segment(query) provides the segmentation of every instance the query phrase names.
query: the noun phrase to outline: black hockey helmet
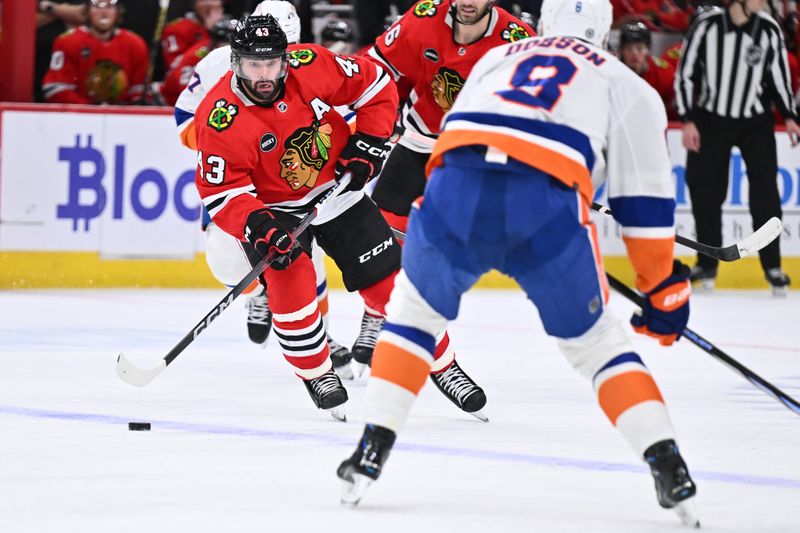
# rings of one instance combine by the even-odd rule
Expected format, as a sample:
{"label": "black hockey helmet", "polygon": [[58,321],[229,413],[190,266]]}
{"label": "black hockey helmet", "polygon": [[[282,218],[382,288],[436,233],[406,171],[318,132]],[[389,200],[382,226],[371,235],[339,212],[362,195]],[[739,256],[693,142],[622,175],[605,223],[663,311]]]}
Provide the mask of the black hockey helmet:
{"label": "black hockey helmet", "polygon": [[650,31],[643,22],[636,21],[626,23],[621,27],[619,47],[621,48],[627,44],[640,43],[644,43],[649,49],[651,45],[652,40]]}
{"label": "black hockey helmet", "polygon": [[238,21],[228,16],[223,16],[213,25],[209,31],[212,41],[216,43],[226,43],[230,42],[231,37],[238,24]]}
{"label": "black hockey helmet", "polygon": [[255,58],[269,58],[285,55],[288,44],[286,35],[276,20],[272,15],[267,14],[263,16],[249,16],[242,19],[237,25],[231,37],[232,55]]}
{"label": "black hockey helmet", "polygon": [[347,21],[340,19],[330,18],[321,33],[321,37],[322,41],[333,41],[354,42],[354,34],[352,26]]}
{"label": "black hockey helmet", "polygon": [[288,44],[286,35],[274,17],[269,14],[262,16],[251,16],[243,18],[236,27],[231,36],[231,69],[236,75],[241,88],[259,105],[267,105],[278,97],[283,90],[283,86],[288,70],[287,48]]}

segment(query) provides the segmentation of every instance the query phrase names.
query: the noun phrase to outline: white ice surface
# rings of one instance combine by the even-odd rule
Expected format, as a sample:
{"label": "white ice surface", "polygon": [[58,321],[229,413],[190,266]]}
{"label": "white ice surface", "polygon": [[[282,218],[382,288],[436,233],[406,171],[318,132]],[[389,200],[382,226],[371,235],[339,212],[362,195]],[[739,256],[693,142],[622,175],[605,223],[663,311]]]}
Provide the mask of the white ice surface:
{"label": "white ice surface", "polygon": [[[425,388],[380,480],[372,486],[357,510],[341,508],[335,466],[352,451],[362,429],[363,383],[349,383],[348,425],[316,410],[272,338],[266,350],[249,343],[244,334],[244,306],[238,301],[146,388],[138,389],[120,381],[113,370],[117,353],[123,351],[137,365],[152,366],[219,300],[224,291],[93,290],[0,292],[0,532],[278,532],[289,531],[372,532],[648,532],[681,530],[677,517],[657,505],[650,475],[598,409],[590,385],[571,369],[542,329],[535,311],[518,291],[471,292],[450,332],[462,366],[487,390],[489,423],[483,424],[457,410],[432,385]],[[699,488],[697,503],[705,531],[800,532],[800,418],[686,340],[669,349],[638,335],[633,342],[660,384],[679,434],[681,448]],[[695,296],[690,327],[794,397],[800,398],[800,294],[776,301],[764,291]],[[361,315],[358,297],[336,291],[331,295],[332,333],[344,345],[353,342]],[[611,307],[627,319],[632,306],[615,294]],[[128,432],[127,421],[151,421],[151,432]]]}

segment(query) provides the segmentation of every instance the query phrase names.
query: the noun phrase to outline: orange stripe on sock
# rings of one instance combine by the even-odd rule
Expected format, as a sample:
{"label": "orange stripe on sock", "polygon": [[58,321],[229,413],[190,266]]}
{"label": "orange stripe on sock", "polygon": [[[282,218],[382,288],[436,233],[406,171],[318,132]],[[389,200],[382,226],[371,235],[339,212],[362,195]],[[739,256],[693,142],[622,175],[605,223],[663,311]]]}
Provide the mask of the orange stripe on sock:
{"label": "orange stripe on sock", "polygon": [[650,374],[640,371],[631,371],[613,377],[603,382],[597,393],[599,404],[614,426],[619,416],[630,408],[640,403],[653,400],[664,403],[664,401],[655,382]]}
{"label": "orange stripe on sock", "polygon": [[260,284],[258,280],[254,280],[243,292],[243,294],[249,294],[259,288]]}
{"label": "orange stripe on sock", "polygon": [[318,307],[322,315],[325,316],[327,315],[329,310],[328,295],[326,290],[322,298],[318,298]]}
{"label": "orange stripe on sock", "polygon": [[425,383],[430,370],[430,365],[418,357],[386,341],[379,341],[375,349],[371,365],[371,375],[398,385],[417,395]]}

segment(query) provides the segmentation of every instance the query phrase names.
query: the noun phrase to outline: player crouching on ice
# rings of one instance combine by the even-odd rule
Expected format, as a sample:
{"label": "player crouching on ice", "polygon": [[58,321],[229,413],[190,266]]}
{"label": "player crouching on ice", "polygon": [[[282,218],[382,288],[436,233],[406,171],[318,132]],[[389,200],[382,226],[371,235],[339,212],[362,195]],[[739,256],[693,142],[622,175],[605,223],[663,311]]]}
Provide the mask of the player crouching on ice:
{"label": "player crouching on ice", "polygon": [[369,483],[377,479],[431,367],[435,335],[457,316],[461,295],[492,267],[515,278],[539,311],[546,332],[558,338],[560,349],[576,369],[594,385],[601,409],[651,468],[660,506],[675,509],[687,525],[698,525],[692,498],[697,490],[675,443],[675,433],[659,389],[639,355],[634,350],[619,320],[607,308],[608,291],[594,225],[589,218],[594,178],[601,183],[608,175],[609,199],[615,218],[623,227],[624,240],[646,302],[642,314],[631,318],[636,330],[669,345],[679,338],[688,321],[690,288],[687,267],[674,260],[674,188],[664,135],[667,123],[664,107],[656,91],[604,49],[612,20],[612,7],[608,0],[544,0],[538,37],[494,48],[476,64],[446,120],[428,164],[429,176],[423,204],[410,218],[400,272],[387,307],[386,321],[375,351],[366,397],[366,427],[354,454],[340,465],[337,474],[345,482],[343,504],[357,504]]}

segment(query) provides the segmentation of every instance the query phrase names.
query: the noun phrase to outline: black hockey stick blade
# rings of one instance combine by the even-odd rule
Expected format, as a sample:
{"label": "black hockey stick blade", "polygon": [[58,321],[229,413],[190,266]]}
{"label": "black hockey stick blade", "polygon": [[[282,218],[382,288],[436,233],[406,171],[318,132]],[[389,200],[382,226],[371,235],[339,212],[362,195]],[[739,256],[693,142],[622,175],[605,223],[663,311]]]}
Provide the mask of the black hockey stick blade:
{"label": "black hockey stick blade", "polygon": [[[704,244],[676,234],[675,239],[678,243],[695,250],[705,255],[727,262],[735,261],[746,256],[754,254],[775,240],[782,233],[782,223],[777,217],[773,217],[753,233],[738,243],[724,247],[717,247]],[[612,211],[608,207],[593,202],[592,209],[601,213],[611,215]]]}
{"label": "black hockey stick blade", "polygon": [[[117,375],[124,381],[132,385],[142,387],[150,383],[226,309],[230,306],[234,299],[241,295],[252,282],[276,259],[277,255],[274,250],[259,261],[247,275],[183,337],[157,365],[151,368],[140,368],[129,361],[121,352],[118,356],[116,367]],[[318,199],[312,211],[302,218],[296,227],[290,232],[294,241],[311,224],[325,204],[327,200],[343,192],[351,180],[349,172],[334,186],[325,191]]]}
{"label": "black hockey stick blade", "polygon": [[[796,400],[727,354],[712,343],[687,327],[682,333],[685,338],[713,357],[719,360],[740,374],[757,388],[770,395],[796,414],[800,415],[800,403]],[[612,275],[607,274],[609,284],[624,297],[640,307],[643,303],[643,298],[633,290]]]}

